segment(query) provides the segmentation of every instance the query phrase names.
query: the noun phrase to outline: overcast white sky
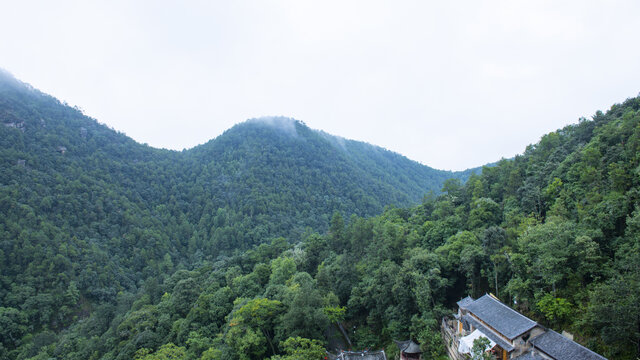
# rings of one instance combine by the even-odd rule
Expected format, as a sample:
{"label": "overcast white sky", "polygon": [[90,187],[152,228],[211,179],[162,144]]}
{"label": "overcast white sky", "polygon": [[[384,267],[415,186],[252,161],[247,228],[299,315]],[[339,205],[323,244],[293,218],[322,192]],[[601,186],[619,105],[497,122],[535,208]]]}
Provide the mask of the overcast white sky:
{"label": "overcast white sky", "polygon": [[373,1],[301,1],[30,1],[0,0],[0,66],[27,83],[85,110],[87,114],[143,143],[174,149],[189,148],[215,137],[231,126],[253,116],[282,115],[303,120],[312,128],[381,146],[435,168],[460,170],[513,156],[545,134],[640,93],[640,1]]}

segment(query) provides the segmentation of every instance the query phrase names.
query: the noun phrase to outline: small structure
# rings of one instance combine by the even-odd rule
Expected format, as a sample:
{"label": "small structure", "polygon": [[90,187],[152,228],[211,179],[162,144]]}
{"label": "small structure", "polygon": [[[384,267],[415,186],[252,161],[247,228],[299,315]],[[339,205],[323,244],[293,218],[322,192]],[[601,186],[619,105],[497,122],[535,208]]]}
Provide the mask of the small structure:
{"label": "small structure", "polygon": [[67,151],[67,148],[64,146],[58,146],[56,150],[60,153],[64,155]]}
{"label": "small structure", "polygon": [[341,351],[337,354],[328,354],[328,358],[331,360],[387,360],[386,354],[383,349],[379,351]]}
{"label": "small structure", "polygon": [[490,340],[490,351],[499,360],[515,359],[520,360],[575,360],[579,359],[588,360],[606,360],[605,358],[564,336],[545,328],[499,301],[494,295],[486,294],[476,300],[466,297],[458,302],[458,312],[453,319],[442,319],[442,332],[449,355],[453,360],[464,359],[473,345],[473,340],[483,336]]}
{"label": "small structure", "polygon": [[408,360],[421,359],[421,354],[422,352],[420,346],[412,340],[398,341],[394,340],[398,347],[400,351],[400,360]]}

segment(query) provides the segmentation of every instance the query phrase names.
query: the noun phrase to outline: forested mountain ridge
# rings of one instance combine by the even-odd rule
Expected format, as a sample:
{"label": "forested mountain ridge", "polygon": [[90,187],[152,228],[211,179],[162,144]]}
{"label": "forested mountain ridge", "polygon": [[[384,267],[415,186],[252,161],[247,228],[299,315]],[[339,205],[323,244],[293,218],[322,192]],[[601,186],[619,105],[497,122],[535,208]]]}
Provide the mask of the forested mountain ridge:
{"label": "forested mountain ridge", "polygon": [[[427,357],[438,358],[444,353],[438,323],[462,296],[490,292],[546,327],[573,332],[577,341],[612,359],[635,359],[640,351],[640,98],[634,98],[547,135],[516,158],[502,161],[463,182],[456,179],[444,181],[441,191],[422,198],[422,204],[408,208],[388,207],[378,217],[342,216],[354,211],[366,211],[380,202],[407,197],[401,194],[374,194],[389,187],[407,189],[421,182],[410,175],[383,174],[385,170],[422,174],[413,162],[398,164],[394,154],[310,130],[302,123],[282,118],[259,119],[240,124],[209,143],[184,152],[159,150],[138,144],[11,78],[0,81],[0,229],[0,359],[322,359],[325,347],[336,343],[334,333],[325,333],[339,321],[348,329],[355,349],[384,347],[392,355],[392,339],[417,339]],[[346,180],[363,182],[363,192],[347,196],[337,190],[354,188]],[[351,175],[323,178],[330,163]],[[323,225],[303,219],[307,216],[328,219]],[[307,154],[320,151],[331,163]],[[288,170],[295,174],[281,179]]]}
{"label": "forested mountain ridge", "polygon": [[[639,208],[640,128],[640,98],[633,98],[593,117],[546,135],[516,158],[499,162],[463,184],[455,179],[445,182],[441,194],[426,197],[421,205],[410,208],[387,208],[382,215],[370,218],[333,216],[327,234],[306,233],[298,244],[289,244],[282,238],[213,262],[204,262],[193,271],[177,270],[169,277],[151,276],[134,290],[119,293],[115,299],[95,305],[89,316],[56,333],[42,327],[28,329],[20,307],[3,308],[4,324],[17,335],[8,353],[17,358],[120,359],[323,359],[324,347],[335,340],[324,332],[339,321],[348,329],[355,349],[384,347],[393,356],[392,339],[416,338],[427,358],[441,359],[445,351],[439,329],[440,318],[451,313],[459,298],[491,292],[526,315],[554,330],[573,332],[577,341],[612,359],[635,359],[638,355],[640,315],[640,212]],[[71,286],[63,295],[73,303],[78,290]]]}
{"label": "forested mountain ridge", "polygon": [[417,203],[430,190],[437,191],[448,177],[467,178],[467,174],[434,170],[393,153],[367,144],[343,139],[310,129],[301,122],[283,118],[253,120],[237,125],[209,143],[181,152],[157,149],[141,144],[83,115],[79,109],[72,108],[0,71],[0,265],[0,292],[1,356],[25,358],[36,354],[38,349],[56,339],[59,332],[87,316],[96,316],[107,323],[117,311],[109,306],[119,303],[117,297],[137,293],[145,279],[162,283],[165,277],[180,269],[191,269],[282,236],[293,242],[299,241],[305,231],[326,232],[332,213],[376,215],[388,204],[404,206]]}
{"label": "forested mountain ridge", "polygon": [[300,122],[288,118],[278,117],[253,119],[237,125],[212,141],[188,151],[186,155],[193,164],[190,168],[200,168],[201,172],[196,175],[196,184],[203,187],[206,199],[218,199],[217,207],[229,207],[259,220],[268,233],[284,235],[287,228],[297,229],[297,236],[307,227],[319,230],[326,230],[330,216],[335,210],[344,214],[377,215],[386,205],[413,204],[419,203],[428,190],[438,192],[446,179],[453,178],[466,179],[470,174],[435,170],[405,158],[395,153],[365,143],[344,139],[311,129]]}
{"label": "forested mountain ridge", "polygon": [[[379,214],[386,205],[404,206],[418,203],[429,190],[437,192],[447,178],[466,179],[471,173],[434,170],[394,153],[368,144],[341,138],[310,129],[298,121],[286,118],[253,119],[237,125],[210,142],[182,152],[155,149],[141,144],[98,123],[94,120],[4,73],[0,75],[2,95],[3,152],[4,184],[23,180],[32,181],[35,172],[44,177],[59,175],[66,181],[103,181],[101,188],[110,188],[138,206],[151,212],[162,210],[156,206],[163,205],[174,215],[181,213],[187,222],[204,228],[210,237],[213,214],[221,215],[217,223],[230,216],[235,224],[240,217],[252,223],[242,225],[242,235],[235,234],[224,244],[215,244],[213,248],[227,250],[242,249],[262,241],[266,237],[284,236],[291,238],[301,234],[307,227],[325,232],[330,215],[335,211],[364,216]],[[77,217],[77,211],[66,214],[55,208],[57,216]],[[42,212],[52,212],[53,208],[40,208]],[[89,219],[77,222],[86,225]],[[226,233],[237,232],[231,228]],[[120,206],[121,211],[129,206]]]}

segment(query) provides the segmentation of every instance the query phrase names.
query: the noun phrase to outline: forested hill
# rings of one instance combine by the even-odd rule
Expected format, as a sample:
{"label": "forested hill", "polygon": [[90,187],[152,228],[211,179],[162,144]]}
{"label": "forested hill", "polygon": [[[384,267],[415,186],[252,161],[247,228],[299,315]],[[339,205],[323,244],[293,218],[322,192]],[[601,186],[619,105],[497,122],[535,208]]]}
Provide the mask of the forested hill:
{"label": "forested hill", "polygon": [[[323,359],[326,347],[340,343],[337,332],[326,334],[340,322],[349,330],[353,348],[384,348],[393,356],[393,339],[417,339],[427,358],[441,359],[444,351],[438,325],[462,296],[490,292],[548,328],[571,331],[579,342],[612,359],[636,359],[640,354],[640,98],[631,99],[545,136],[514,159],[502,160],[470,178],[442,180],[451,173],[433,171],[385,150],[313,131],[300,122],[282,118],[252,120],[238,125],[207,144],[182,152],[153,149],[132,140],[4,74],[0,76],[0,359],[269,359],[276,360]],[[390,202],[400,205],[423,199],[415,207],[387,207],[378,216],[370,217]],[[422,197],[434,180],[442,190]]]}
{"label": "forested hill", "polygon": [[93,312],[98,304],[114,304],[118,295],[135,293],[144,280],[152,276],[158,282],[179,269],[190,269],[282,236],[291,242],[299,241],[305,230],[325,233],[332,214],[368,216],[378,214],[388,205],[404,206],[419,203],[425,193],[439,190],[448,177],[467,178],[466,174],[434,170],[381,148],[332,136],[309,128],[299,121],[283,118],[252,120],[238,125],[206,144],[181,152],[156,149],[140,144],[84,115],[79,111],[15,79],[8,73],[0,71],[0,297],[0,324],[7,319],[18,326],[1,335],[0,355],[30,341],[21,339],[23,335],[49,331],[56,333]]}
{"label": "forested hill", "polygon": [[[323,232],[332,213],[338,211],[345,215],[371,216],[380,213],[386,205],[406,206],[419,203],[424,195],[431,191],[438,192],[447,178],[467,179],[471,172],[454,172],[435,170],[392,152],[365,143],[344,139],[311,129],[299,121],[286,118],[267,118],[250,120],[235,126],[210,142],[182,152],[155,149],[138,143],[19,81],[0,71],[0,119],[2,135],[2,184],[23,187],[20,194],[38,215],[69,222],[72,227],[88,226],[97,219],[104,230],[105,223],[136,226],[139,222],[134,218],[146,213],[156,219],[168,216],[191,230],[176,236],[183,239],[188,232],[199,249],[207,242],[211,248],[225,251],[244,248],[281,235],[293,240],[308,228]],[[55,186],[65,192],[54,191]]]}
{"label": "forested hill", "polygon": [[[298,230],[298,235],[308,226],[318,230],[325,230],[331,215],[335,210],[345,214],[372,215],[379,214],[386,205],[406,205],[419,203],[428,191],[438,192],[446,179],[455,178],[466,179],[470,174],[436,170],[420,164],[395,153],[365,143],[344,139],[308,128],[304,123],[288,118],[278,117],[253,119],[235,126],[208,143],[187,151],[184,155],[190,162],[189,168],[197,170],[194,174],[196,187],[202,190],[201,197],[195,196],[207,217],[218,208],[227,207],[259,221],[265,232],[257,235],[261,237],[276,234],[286,234],[289,229]],[[225,249],[234,244],[224,244]]]}
{"label": "forested hill", "polygon": [[384,348],[391,359],[398,354],[393,339],[417,339],[426,359],[446,359],[439,327],[442,317],[453,314],[455,302],[467,295],[477,297],[490,292],[547,328],[574,333],[576,341],[611,359],[636,359],[640,353],[640,176],[640,98],[634,98],[595,116],[546,135],[516,158],[502,161],[462,183],[454,179],[446,181],[440,194],[426,197],[420,205],[409,208],[387,208],[380,216],[368,218],[332,216],[327,235],[308,233],[296,245],[277,240],[191,271],[178,270],[166,279],[150,278],[135,294],[121,295],[110,308],[106,306],[56,337],[50,334],[51,346],[34,341],[23,348],[43,357],[61,354],[72,360],[90,357],[110,359],[266,359],[277,360],[324,359],[325,346],[335,345],[335,338],[325,333],[340,321],[349,330],[353,349]]}

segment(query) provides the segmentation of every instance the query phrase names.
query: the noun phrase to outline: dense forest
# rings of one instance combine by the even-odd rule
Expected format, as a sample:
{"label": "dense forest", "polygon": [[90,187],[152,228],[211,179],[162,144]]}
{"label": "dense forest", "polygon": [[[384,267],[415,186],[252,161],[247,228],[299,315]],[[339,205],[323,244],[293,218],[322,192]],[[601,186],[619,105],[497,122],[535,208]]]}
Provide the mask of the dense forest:
{"label": "dense forest", "polygon": [[29,335],[42,334],[47,339],[80,322],[103,305],[116,303],[119,294],[137,294],[148,279],[161,283],[179,269],[193,270],[282,236],[294,244],[307,232],[325,233],[333,212],[370,216],[378,214],[389,204],[404,206],[419,203],[425,191],[440,189],[445,180],[452,177],[466,179],[471,171],[457,173],[435,170],[381,148],[341,138],[311,129],[301,122],[285,118],[254,119],[238,125],[208,143],[180,152],[156,149],[140,144],[84,115],[79,109],[70,107],[0,71],[0,293],[1,321],[19,326],[1,335],[0,354],[10,353],[15,357],[15,349],[33,341]]}
{"label": "dense forest", "polygon": [[345,341],[336,328],[345,327],[354,348],[384,348],[393,353],[392,340],[416,339],[429,359],[445,354],[438,321],[453,311],[457,299],[489,292],[550,329],[571,331],[578,342],[612,359],[636,359],[640,351],[640,97],[546,135],[520,155],[482,169],[481,174],[435,172],[387,151],[308,129],[304,124],[283,118],[254,120],[236,126],[209,143],[184,152],[159,150],[138,144],[46,96],[12,80],[0,85],[0,167],[0,264],[0,359],[322,359],[326,349]]}

